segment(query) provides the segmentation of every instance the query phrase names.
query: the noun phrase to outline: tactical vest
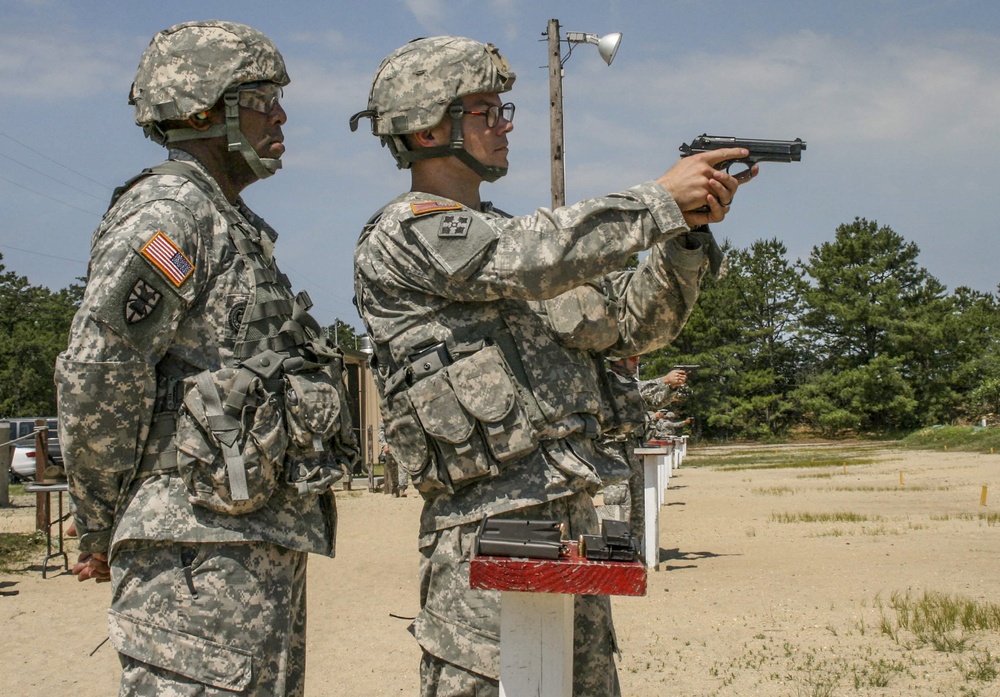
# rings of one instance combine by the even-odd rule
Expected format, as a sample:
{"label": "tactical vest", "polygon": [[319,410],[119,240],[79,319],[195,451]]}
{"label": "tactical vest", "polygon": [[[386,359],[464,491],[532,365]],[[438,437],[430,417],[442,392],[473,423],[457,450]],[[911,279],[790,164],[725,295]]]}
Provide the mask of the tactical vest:
{"label": "tactical vest", "polygon": [[[157,365],[157,394],[152,425],[137,475],[143,477],[180,470],[192,492],[191,502],[229,515],[250,512],[265,504],[278,481],[285,478],[304,494],[327,489],[341,474],[333,469],[338,459],[351,462],[357,455],[341,382],[342,355],[320,339],[321,329],[308,312],[312,302],[304,291],[293,297],[288,277],[277,269],[272,254],[276,232],[249,210],[238,211],[198,168],[176,161],[168,161],[145,171],[116,190],[111,205],[140,179],[160,173],[184,177],[209,198],[228,225],[228,233],[237,252],[244,260],[251,287],[247,305],[230,308],[231,323],[239,327],[230,340],[231,357],[220,371],[203,371],[168,353]],[[224,462],[224,471],[205,471],[214,460]]]}
{"label": "tactical vest", "polygon": [[[375,342],[372,363],[382,396],[386,435],[400,464],[410,473],[414,486],[423,492],[454,491],[483,477],[496,476],[505,463],[532,452],[541,440],[558,439],[578,432],[595,439],[600,433],[604,401],[593,354],[561,345],[543,316],[521,300],[500,300],[486,303],[454,302],[435,297],[436,306],[424,308],[420,315],[393,319],[404,324],[387,342]],[[373,270],[359,264],[358,274],[367,275],[372,283],[357,289],[361,302],[381,306],[381,289]],[[362,234],[361,243],[376,227],[371,223]],[[367,327],[372,337],[386,334]]]}

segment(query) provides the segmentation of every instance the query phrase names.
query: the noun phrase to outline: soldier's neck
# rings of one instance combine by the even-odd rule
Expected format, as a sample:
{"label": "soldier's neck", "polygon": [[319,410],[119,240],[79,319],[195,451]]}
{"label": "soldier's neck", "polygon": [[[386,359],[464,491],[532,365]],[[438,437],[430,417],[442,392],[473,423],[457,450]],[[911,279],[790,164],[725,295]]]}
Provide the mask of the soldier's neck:
{"label": "soldier's neck", "polygon": [[411,172],[411,192],[420,192],[448,198],[475,210],[479,210],[481,201],[479,188],[482,180],[462,165],[466,172],[454,171],[454,168],[437,166],[421,167],[421,164],[432,165],[445,164],[449,158],[430,160],[420,163],[415,163]]}

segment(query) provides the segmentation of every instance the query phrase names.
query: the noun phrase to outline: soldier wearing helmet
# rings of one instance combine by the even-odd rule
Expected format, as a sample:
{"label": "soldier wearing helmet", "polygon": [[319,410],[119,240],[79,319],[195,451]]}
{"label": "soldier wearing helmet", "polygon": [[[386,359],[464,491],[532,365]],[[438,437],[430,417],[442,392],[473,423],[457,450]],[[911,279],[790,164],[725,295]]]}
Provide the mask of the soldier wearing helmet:
{"label": "soldier wearing helmet", "polygon": [[647,442],[647,409],[655,405],[667,404],[676,398],[678,390],[686,383],[687,375],[683,370],[674,369],[662,376],[640,381],[638,374],[641,357],[637,355],[623,357],[609,356],[606,375],[613,417],[603,431],[600,442],[607,455],[616,459],[628,467],[629,473],[627,481],[609,484],[600,491],[605,508],[601,513],[602,517],[611,517],[630,522],[630,533],[637,539],[643,539],[644,529],[643,461],[634,454],[635,447],[641,447]]}
{"label": "soldier wearing helmet", "polygon": [[[416,40],[388,55],[376,72],[366,109],[350,119],[353,129],[364,116],[400,166],[411,170],[411,189],[388,203],[363,229],[355,251],[356,301],[374,346],[373,363],[380,386],[387,442],[425,500],[420,526],[421,610],[411,629],[422,649],[421,694],[497,694],[499,673],[499,593],[469,590],[468,570],[479,521],[487,516],[559,520],[567,525],[569,538],[597,531],[592,495],[605,483],[627,477],[627,469],[596,447],[601,431],[612,422],[603,381],[603,351],[632,356],[662,346],[680,331],[694,304],[707,263],[708,223],[724,219],[739,182],[712,165],[745,152],[739,149],[679,161],[659,179],[567,207],[511,218],[480,198],[481,185],[506,173],[515,106],[504,100],[516,77],[494,45],[447,36]],[[589,596],[576,599],[574,695],[618,695],[609,598]],[[632,254],[650,250],[635,270],[625,270]]]}
{"label": "soldier wearing helmet", "polygon": [[304,691],[305,575],[308,552],[333,556],[335,518],[332,484],[358,455],[345,401],[341,355],[322,340],[304,292],[296,295],[274,261],[275,231],[242,201],[241,190],[277,171],[283,151],[281,90],[289,81],[281,55],[270,39],[252,27],[220,20],[179,24],[157,34],[143,54],[129,98],[145,134],[168,148],[168,161],[144,171],[118,188],[93,238],[87,288],[56,370],[60,430],[81,554],[73,571],[79,578],[113,582],[109,636],[123,663],[121,694],[187,694],[302,695]]}

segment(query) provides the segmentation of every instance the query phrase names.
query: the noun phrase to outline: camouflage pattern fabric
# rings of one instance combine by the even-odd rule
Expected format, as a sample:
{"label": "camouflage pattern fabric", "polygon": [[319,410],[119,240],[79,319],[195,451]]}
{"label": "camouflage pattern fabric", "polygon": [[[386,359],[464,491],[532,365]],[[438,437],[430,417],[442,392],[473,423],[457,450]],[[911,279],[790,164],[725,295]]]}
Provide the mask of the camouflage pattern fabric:
{"label": "camouflage pattern fabric", "polygon": [[109,616],[111,643],[121,654],[123,669],[121,694],[137,697],[176,697],[235,694],[264,697],[304,695],[307,555],[266,543],[192,545],[164,542],[149,543],[125,542],[117,550],[112,568],[115,591]]}
{"label": "camouflage pattern fabric", "polygon": [[[468,524],[425,535],[421,540],[421,611],[411,629],[424,651],[421,666],[421,694],[425,697],[444,697],[454,695],[498,695],[499,672],[500,594],[495,591],[470,590],[469,585],[469,564],[475,550],[477,524]],[[582,697],[609,697],[620,694],[613,654],[617,649],[611,617],[610,599],[605,596],[576,596],[574,613],[574,679],[573,694]],[[567,524],[569,538],[599,531],[599,526],[591,496],[581,493],[506,514],[504,518],[556,520]]]}
{"label": "camouflage pattern fabric", "polygon": [[631,535],[641,540],[644,533],[644,479],[642,459],[634,454],[635,447],[642,447],[647,439],[647,406],[668,404],[676,395],[676,390],[665,383],[662,376],[645,380],[639,380],[626,370],[621,369],[615,364],[611,364],[607,372],[615,394],[631,393],[631,399],[618,400],[619,407],[625,407],[627,413],[620,415],[620,420],[628,424],[626,428],[606,432],[602,440],[602,447],[615,457],[628,464],[629,474],[626,482],[612,484],[602,490],[604,504],[622,506],[623,520],[629,521]]}
{"label": "camouflage pattern fabric", "polygon": [[407,134],[436,126],[443,118],[451,101],[466,95],[490,92],[506,92],[512,88],[516,78],[508,63],[492,45],[461,37],[443,36],[421,39],[405,44],[386,58],[376,72],[368,107],[373,110],[372,129],[375,135],[390,135]]}
{"label": "camouflage pattern fabric", "polygon": [[[402,466],[420,478],[435,470],[445,480],[464,454],[482,447],[488,470],[459,487],[417,484],[426,501],[421,518],[422,549],[427,559],[441,547],[438,538],[449,540],[450,558],[469,548],[459,543],[483,516],[518,513],[551,501],[588,502],[605,477],[625,478],[629,470],[595,448],[604,406],[594,354],[560,344],[551,326],[530,303],[552,298],[601,276],[616,311],[617,339],[609,349],[630,356],[658,348],[676,337],[693,308],[706,264],[703,249],[687,249],[677,238],[688,230],[674,201],[656,181],[625,191],[555,210],[510,219],[486,204],[474,211],[450,200],[419,193],[406,193],[389,204],[377,221],[364,230],[355,251],[355,281],[358,306],[373,342],[387,438]],[[422,611],[414,629],[419,642],[439,659],[494,680],[495,614],[480,611],[483,601],[477,596],[467,605],[433,600],[437,596],[425,587],[424,596],[435,614]],[[479,433],[503,437],[511,432],[472,416],[464,409],[477,385],[474,373],[455,381],[456,367],[464,364],[463,349],[485,339],[502,357],[503,368],[513,382],[513,400],[527,417],[516,426],[528,430],[538,445],[507,460],[487,443],[471,442]],[[414,379],[411,356],[442,342],[456,362],[429,377]],[[444,430],[434,400],[415,410],[416,395],[431,392],[421,387],[428,380],[441,387],[436,396],[454,406],[458,429]],[[435,581],[451,594],[468,592],[467,568],[444,560]],[[608,642],[596,642],[605,658],[598,671],[581,660],[577,677],[586,683],[615,676]],[[622,271],[633,252],[651,249],[635,271]],[[498,376],[479,383],[478,392],[490,394]],[[578,694],[615,694],[599,689]],[[472,686],[452,694],[474,694]]]}
{"label": "camouflage pattern fabric", "polygon": [[135,124],[146,125],[165,120],[179,120],[213,107],[229,86],[264,81],[286,86],[289,79],[282,56],[270,39],[252,27],[232,22],[211,21],[182,23],[160,32],[153,37],[140,62],[129,100],[135,107]]}
{"label": "camouflage pattern fabric", "polygon": [[[300,497],[286,485],[259,512],[235,517],[194,508],[179,476],[169,471],[142,479],[126,490],[140,461],[169,458],[176,446],[172,441],[173,416],[153,407],[164,402],[162,383],[158,388],[157,370],[166,364],[190,374],[202,370],[216,370],[233,363],[233,344],[245,334],[250,318],[247,311],[258,281],[234,249],[227,224],[208,196],[185,178],[167,175],[145,178],[128,191],[109,212],[94,235],[88,284],[81,307],[73,321],[68,349],[57,360],[56,382],[59,389],[59,428],[82,552],[105,552],[120,540],[135,539],[213,542],[256,540],[332,556],[335,507],[330,493]],[[168,240],[165,270],[141,253],[155,238]],[[171,151],[171,157],[201,167],[182,151]]]}
{"label": "camouflage pattern fabric", "polygon": [[[81,552],[110,553],[113,582],[112,632],[118,652],[138,659],[125,661],[122,694],[228,694],[239,685],[259,685],[246,694],[301,694],[305,552],[333,556],[337,513],[332,490],[301,493],[301,488],[282,480],[262,508],[244,515],[227,515],[196,506],[177,469],[176,416],[186,377],[235,365],[234,347],[271,316],[260,305],[286,308],[276,325],[290,318],[294,301],[271,256],[276,233],[240,201],[220,211],[215,202],[222,196],[204,168],[185,153],[172,149],[171,160],[194,169],[216,189],[211,195],[186,176],[158,173],[140,180],[118,199],[93,235],[88,285],[72,325],[69,344],[57,361],[59,429]],[[182,594],[186,586],[176,550],[194,550],[196,587],[204,585],[197,602]],[[242,673],[215,677],[215,660],[227,664],[233,657],[221,648],[231,644],[244,654]],[[268,261],[265,269],[236,249],[232,224],[251,232],[241,238]],[[170,673],[185,666],[202,666],[204,672],[184,673],[190,684]],[[260,303],[262,289],[275,294],[275,303]],[[268,607],[282,617],[261,615]]]}

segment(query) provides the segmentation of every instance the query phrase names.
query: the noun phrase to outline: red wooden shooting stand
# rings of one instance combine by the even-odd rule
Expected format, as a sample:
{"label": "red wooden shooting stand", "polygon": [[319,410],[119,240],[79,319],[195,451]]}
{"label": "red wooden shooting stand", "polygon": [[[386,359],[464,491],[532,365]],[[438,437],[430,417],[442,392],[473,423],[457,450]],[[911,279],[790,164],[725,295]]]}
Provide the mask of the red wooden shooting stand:
{"label": "red wooden shooting stand", "polygon": [[556,560],[485,556],[473,557],[470,567],[470,585],[472,589],[501,591],[500,697],[521,697],[527,695],[542,697],[571,697],[572,685],[574,595],[607,595],[642,596],[646,594],[647,570],[641,561],[625,562],[592,561],[580,556],[575,542],[567,542],[568,554]]}

